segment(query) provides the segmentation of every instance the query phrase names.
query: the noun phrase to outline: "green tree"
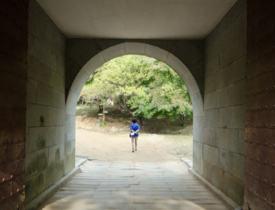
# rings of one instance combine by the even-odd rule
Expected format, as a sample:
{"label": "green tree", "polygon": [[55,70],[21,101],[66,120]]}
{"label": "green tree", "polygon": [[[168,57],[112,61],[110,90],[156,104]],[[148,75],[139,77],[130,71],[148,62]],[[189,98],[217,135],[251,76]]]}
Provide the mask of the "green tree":
{"label": "green tree", "polygon": [[184,83],[175,71],[165,64],[155,59],[144,56],[132,55],[128,55],[119,57],[107,62],[91,75],[83,89],[83,97],[87,101],[97,104],[101,104],[105,102],[108,97],[114,99],[114,108],[118,109],[122,112],[127,112],[136,117],[149,119],[153,117],[162,118],[167,117],[171,120],[179,119],[183,126],[192,119],[193,111],[189,93]]}

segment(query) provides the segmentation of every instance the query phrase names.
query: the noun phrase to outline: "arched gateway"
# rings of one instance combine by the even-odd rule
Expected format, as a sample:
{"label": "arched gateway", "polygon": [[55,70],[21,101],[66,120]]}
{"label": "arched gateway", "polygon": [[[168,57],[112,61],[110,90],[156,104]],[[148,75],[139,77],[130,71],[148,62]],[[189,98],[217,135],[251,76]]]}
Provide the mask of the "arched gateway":
{"label": "arched gateway", "polygon": [[[146,56],[155,58],[165,63],[177,72],[182,79],[185,83],[187,87],[190,94],[193,106],[194,120],[194,128],[193,132],[195,141],[199,141],[202,131],[202,124],[204,115],[203,108],[203,103],[201,93],[196,81],[188,68],[175,56],[171,53],[158,47],[153,46],[145,43],[134,43],[126,42],[108,48],[104,50],[97,54],[88,61],[81,69],[78,73],[73,82],[69,92],[66,104],[66,139],[75,139],[75,118],[76,106],[79,95],[86,81],[93,72],[103,64],[108,61],[117,57],[130,54],[144,55]],[[201,159],[202,155],[202,149],[195,149],[198,147],[194,147],[193,159],[194,163],[194,168],[200,172],[202,171],[202,163]]]}

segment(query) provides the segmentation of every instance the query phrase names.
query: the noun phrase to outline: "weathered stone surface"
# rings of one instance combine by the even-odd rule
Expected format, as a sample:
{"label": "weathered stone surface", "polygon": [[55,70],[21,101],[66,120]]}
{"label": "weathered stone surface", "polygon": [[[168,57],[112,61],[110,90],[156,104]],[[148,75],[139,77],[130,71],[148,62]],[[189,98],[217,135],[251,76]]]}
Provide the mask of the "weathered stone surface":
{"label": "weathered stone surface", "polygon": [[[100,52],[100,49],[93,39],[68,39],[67,42],[71,47],[67,48],[67,56],[75,62],[80,66],[86,65],[85,64],[87,61]],[[72,42],[75,44],[70,44],[70,42]]]}
{"label": "weathered stone surface", "polygon": [[225,194],[231,198],[240,205],[244,204],[243,203],[244,187],[244,183],[238,179],[233,176],[228,174],[229,173],[224,173],[223,175],[222,186],[222,190]]}
{"label": "weathered stone surface", "polygon": [[219,125],[219,111],[218,109],[215,109],[211,110],[205,111],[204,126],[213,127],[218,127]]}
{"label": "weathered stone surface", "polygon": [[30,78],[36,81],[47,85],[51,87],[52,87],[52,69],[42,63],[33,57],[29,55],[28,58],[28,78]]}
{"label": "weathered stone surface", "polygon": [[65,92],[65,78],[59,74],[53,71],[52,73],[53,83],[53,88],[62,92]]}
{"label": "weathered stone surface", "polygon": [[204,145],[204,150],[203,152],[204,156],[204,160],[205,160],[210,163],[216,166],[219,166],[220,162],[220,153],[219,148],[207,145]]}
{"label": "weathered stone surface", "polygon": [[27,103],[27,123],[27,127],[42,126],[51,126],[51,117],[50,108],[46,106],[33,104]]}
{"label": "weathered stone surface", "polygon": [[53,99],[54,93],[54,89],[53,89],[50,87],[40,83],[38,83],[37,86],[37,104],[45,105],[49,106],[53,106],[54,102]]}
{"label": "weathered stone surface", "polygon": [[33,40],[33,44],[29,50],[29,54],[35,58],[40,61],[47,66],[54,70],[55,68],[56,70],[56,55],[50,50],[41,43],[38,39],[34,38]]}
{"label": "weathered stone surface", "polygon": [[25,173],[26,177],[29,177],[33,175],[46,169],[48,165],[48,148],[47,148],[29,153],[26,154],[26,169]]}
{"label": "weathered stone surface", "polygon": [[237,105],[244,104],[246,100],[245,96],[246,90],[246,81],[244,80],[242,80],[238,82],[230,85],[228,87],[228,98],[227,102],[228,106],[232,106]]}
{"label": "weathered stone surface", "polygon": [[42,172],[37,174],[33,176],[26,179],[25,182],[26,189],[25,192],[26,197],[25,202],[28,203],[32,200],[38,195],[44,191],[46,187],[46,178],[45,171]]}
{"label": "weathered stone surface", "polygon": [[221,70],[221,76],[220,78],[221,82],[221,86],[223,87],[227,85],[229,85],[233,83],[244,79],[245,78],[246,66],[246,56],[244,56],[239,59],[235,61],[231,64],[227,66]]}
{"label": "weathered stone surface", "polygon": [[215,73],[219,71],[219,56],[217,56],[215,57],[205,64],[205,78],[207,78]]}
{"label": "weathered stone surface", "polygon": [[216,146],[216,128],[214,128],[204,127],[203,130],[203,136],[202,134],[203,143],[209,145]]}
{"label": "weathered stone surface", "polygon": [[193,141],[193,165],[195,170],[201,174],[203,174],[203,144],[199,142],[195,141]]}
{"label": "weathered stone surface", "polygon": [[55,144],[57,144],[64,143],[65,141],[65,126],[56,126],[55,129],[54,136]]}
{"label": "weathered stone surface", "polygon": [[34,128],[29,128],[29,134],[27,137],[28,144],[27,151],[28,152],[32,152],[34,151],[43,149],[48,147],[54,145],[54,134],[55,128],[53,127],[32,127]]}
{"label": "weathered stone surface", "polygon": [[240,40],[238,39],[236,40],[221,52],[220,57],[220,69],[222,69],[224,68],[238,59],[242,56],[242,53],[240,51],[241,47],[240,46]]}
{"label": "weathered stone surface", "polygon": [[30,103],[35,103],[36,101],[36,95],[37,97],[36,89],[36,82],[34,80],[28,79],[27,84],[27,102]]}
{"label": "weathered stone surface", "polygon": [[226,87],[222,88],[217,90],[217,108],[222,108],[227,107],[228,103],[227,104],[228,92],[228,88]]}
{"label": "weathered stone surface", "polygon": [[195,118],[194,119],[193,128],[195,132],[193,132],[193,138],[195,141],[202,142],[202,130],[204,121],[203,117],[197,117]]}
{"label": "weathered stone surface", "polygon": [[245,147],[245,130],[243,129],[235,129],[234,128],[232,141],[230,145],[230,149],[233,153],[234,152],[244,155]]}
{"label": "weathered stone surface", "polygon": [[236,106],[224,108],[220,109],[219,114],[219,123],[220,127],[225,128],[244,128],[245,124],[245,105],[238,105],[240,106]]}
{"label": "weathered stone surface", "polygon": [[50,147],[48,148],[49,150],[49,165],[53,165],[54,166],[55,164],[59,164],[60,162],[64,160],[65,156],[65,145],[63,142],[62,144],[58,144]]}
{"label": "weathered stone surface", "polygon": [[51,115],[52,122],[50,123],[54,126],[61,126],[65,125],[65,110],[63,109],[55,108],[51,108],[50,110],[52,117]]}
{"label": "weathered stone surface", "polygon": [[204,110],[214,109],[217,108],[217,91],[212,91],[214,92],[211,92],[207,94],[205,94]]}
{"label": "weathered stone surface", "polygon": [[223,188],[222,187],[222,177],[223,171],[217,167],[206,161],[204,161],[204,169],[203,173],[205,178],[206,179],[210,182],[216,187],[219,189]]}
{"label": "weathered stone surface", "polygon": [[57,108],[65,109],[65,96],[64,92],[60,92],[59,90],[55,90],[54,88],[53,93],[53,106]]}
{"label": "weathered stone surface", "polygon": [[53,38],[53,43],[52,50],[53,48],[53,53],[56,54],[57,58],[63,60],[61,61],[65,61],[65,52],[66,48],[64,44],[63,46],[56,38]]}

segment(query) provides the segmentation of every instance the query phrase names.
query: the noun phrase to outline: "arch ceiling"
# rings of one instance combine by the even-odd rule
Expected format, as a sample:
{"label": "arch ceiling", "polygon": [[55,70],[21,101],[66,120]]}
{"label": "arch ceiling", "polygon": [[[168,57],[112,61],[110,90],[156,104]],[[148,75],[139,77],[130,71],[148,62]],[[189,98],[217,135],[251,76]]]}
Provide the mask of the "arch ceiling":
{"label": "arch ceiling", "polygon": [[218,23],[237,0],[144,0],[76,0],[37,0],[42,7],[61,30],[68,38],[104,38],[127,39],[202,39],[206,37]]}

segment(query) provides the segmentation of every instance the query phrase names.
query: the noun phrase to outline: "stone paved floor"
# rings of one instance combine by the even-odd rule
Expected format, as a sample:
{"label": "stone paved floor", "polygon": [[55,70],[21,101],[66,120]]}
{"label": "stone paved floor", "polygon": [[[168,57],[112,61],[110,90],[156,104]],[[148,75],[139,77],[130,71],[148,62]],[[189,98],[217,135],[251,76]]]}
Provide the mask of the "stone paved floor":
{"label": "stone paved floor", "polygon": [[182,162],[132,162],[88,161],[81,168],[82,172],[78,174],[58,191],[39,208],[39,210],[63,210],[112,209],[125,209],[129,210],[140,209],[171,209],[194,210],[200,210],[204,209],[211,210],[227,210],[226,207],[191,175],[189,174],[187,166]]}

